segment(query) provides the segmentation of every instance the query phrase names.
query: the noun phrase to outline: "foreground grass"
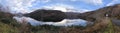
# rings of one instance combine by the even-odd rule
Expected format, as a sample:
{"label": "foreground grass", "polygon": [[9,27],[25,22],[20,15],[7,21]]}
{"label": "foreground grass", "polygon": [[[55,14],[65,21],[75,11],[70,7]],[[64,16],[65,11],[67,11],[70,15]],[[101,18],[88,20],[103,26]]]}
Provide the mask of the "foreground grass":
{"label": "foreground grass", "polygon": [[104,32],[105,33],[115,33],[114,28],[114,26],[112,22],[111,21],[110,19],[109,22],[109,23],[107,27]]}
{"label": "foreground grass", "polygon": [[18,29],[14,27],[10,26],[12,25],[5,24],[0,22],[0,33],[18,33]]}
{"label": "foreground grass", "polygon": [[59,26],[47,25],[44,25],[40,26],[32,27],[32,29],[33,33],[80,33],[83,28],[84,30],[84,27],[78,26],[71,26],[67,27],[63,26]]}

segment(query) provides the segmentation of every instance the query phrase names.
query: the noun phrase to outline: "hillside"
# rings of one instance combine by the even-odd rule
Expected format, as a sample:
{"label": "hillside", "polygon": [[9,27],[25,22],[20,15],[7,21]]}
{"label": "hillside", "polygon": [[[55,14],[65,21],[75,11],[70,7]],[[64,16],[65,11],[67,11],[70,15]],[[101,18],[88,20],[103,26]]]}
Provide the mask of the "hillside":
{"label": "hillside", "polygon": [[80,13],[72,12],[62,12],[59,10],[47,10],[43,9],[39,9],[37,10],[36,10],[30,13],[26,14],[24,14],[25,16],[30,17],[36,20],[41,21],[46,21],[51,22],[51,21],[55,22],[62,21],[64,19],[80,19],[76,16]]}
{"label": "hillside", "polygon": [[[117,4],[112,6],[108,6],[108,7],[100,8],[101,9],[95,10],[96,11],[86,12],[86,13],[82,13],[77,16],[81,19],[83,19],[88,21],[91,21],[95,23],[94,26],[88,28],[85,31],[89,31],[90,32],[90,30],[92,31],[92,30],[102,30],[103,29],[104,32],[107,29],[109,31],[109,33],[120,33],[119,30],[120,29],[120,25],[119,25],[120,24],[120,16],[119,15],[120,15],[120,4]],[[105,28],[104,30],[103,28]],[[106,21],[106,20],[108,20]],[[91,30],[91,29],[93,29]],[[107,28],[106,28],[107,27]],[[98,32],[98,31],[97,32]]]}
{"label": "hillside", "polygon": [[77,15],[79,15],[79,13],[73,12],[65,12],[66,16],[66,19],[79,19]]}
{"label": "hillside", "polygon": [[[11,15],[10,10],[6,9],[2,9],[1,7],[3,6],[0,6],[0,29],[0,33],[24,33],[29,31],[27,29],[23,29],[23,27],[26,28],[26,26],[22,24],[18,23],[15,19],[12,18],[16,15],[14,14],[12,14]],[[27,26],[28,26],[28,25],[27,24]]]}
{"label": "hillside", "polygon": [[51,21],[56,22],[61,21],[66,18],[66,17],[65,13],[62,12],[58,10],[48,10],[40,9],[38,10],[34,10],[36,11],[26,14],[25,15],[25,16],[30,17],[39,21],[49,21],[50,22]]}
{"label": "hillside", "polygon": [[[120,4],[117,4],[113,6],[109,6],[107,7],[101,8],[97,10],[89,12],[79,14],[78,17],[85,20],[91,21],[95,22],[93,21],[100,20],[102,18],[108,17],[112,19],[111,20],[120,20]],[[112,22],[114,23],[115,21]],[[118,23],[119,23],[119,22],[118,21]]]}
{"label": "hillside", "polygon": [[12,14],[0,11],[0,33],[18,33],[18,31],[17,27],[14,26],[17,26],[17,24],[13,18],[12,20],[13,15]]}

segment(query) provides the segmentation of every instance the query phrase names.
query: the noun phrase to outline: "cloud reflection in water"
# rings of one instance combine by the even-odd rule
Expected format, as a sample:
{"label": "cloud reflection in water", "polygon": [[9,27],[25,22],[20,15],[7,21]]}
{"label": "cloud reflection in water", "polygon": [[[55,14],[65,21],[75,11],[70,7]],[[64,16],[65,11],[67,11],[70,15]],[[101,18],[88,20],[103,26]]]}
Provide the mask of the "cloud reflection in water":
{"label": "cloud reflection in water", "polygon": [[69,26],[74,25],[85,26],[89,23],[88,22],[84,20],[80,19],[65,19],[59,22],[46,22],[38,21],[28,17],[16,17],[16,16],[12,18],[16,19],[18,22],[22,23],[22,19],[26,19],[27,21],[28,22],[32,25],[34,26],[47,24],[49,25],[60,26]]}

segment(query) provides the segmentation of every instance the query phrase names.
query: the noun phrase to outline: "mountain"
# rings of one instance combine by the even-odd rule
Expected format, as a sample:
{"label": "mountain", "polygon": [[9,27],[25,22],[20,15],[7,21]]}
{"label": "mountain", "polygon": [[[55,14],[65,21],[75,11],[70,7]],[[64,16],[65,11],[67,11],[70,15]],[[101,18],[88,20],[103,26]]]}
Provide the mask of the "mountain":
{"label": "mountain", "polygon": [[66,15],[66,19],[79,19],[77,15],[79,15],[79,13],[73,12],[64,12]]}
{"label": "mountain", "polygon": [[[94,25],[86,28],[87,29],[82,30],[86,33],[87,31],[87,33],[92,32],[98,33],[100,30],[105,30],[100,33],[106,32],[117,33],[120,31],[119,28],[120,30],[120,4],[115,4],[117,5],[109,6],[102,8],[92,11],[83,13],[81,13],[77,16],[81,19],[83,19],[89,21],[94,22]],[[96,31],[97,30],[99,31]],[[107,30],[109,31],[106,31]]]}
{"label": "mountain", "polygon": [[25,16],[30,17],[36,20],[41,21],[45,21],[50,22],[51,21],[55,22],[62,21],[64,19],[78,19],[77,15],[80,13],[74,12],[63,12],[59,10],[49,10],[43,9],[39,9],[35,11],[27,14],[25,14]]}
{"label": "mountain", "polygon": [[54,22],[61,21],[66,18],[66,17],[65,13],[58,10],[49,10],[39,9],[37,10],[36,10],[33,12],[26,14],[25,15],[25,16],[30,17],[36,20],[41,21],[53,21]]}
{"label": "mountain", "polygon": [[[106,23],[105,21],[106,18],[108,21],[110,21],[110,22],[107,22],[108,24],[111,23],[111,24],[114,24],[114,26],[120,26],[120,4],[117,4],[112,6],[108,6],[108,7],[100,8],[100,9],[94,11],[91,11],[91,12],[81,13],[78,15],[79,18],[82,19],[89,21],[95,22],[95,24],[99,24],[105,26],[105,24],[104,23]],[[103,23],[102,21],[104,21]],[[112,23],[111,22],[112,22]],[[100,23],[101,23],[101,24]]]}
{"label": "mountain", "polygon": [[[25,14],[25,16],[30,17],[39,21],[47,21],[50,22],[50,21],[53,21],[54,22],[62,21],[63,19],[79,19],[77,16],[79,13],[84,13],[84,12],[87,12],[87,10],[84,11],[83,10],[76,10],[72,8],[69,8],[69,7],[51,7],[51,8],[42,8],[42,9],[39,9],[32,12],[31,13]],[[53,12],[56,12],[59,11],[59,14]],[[45,12],[45,13],[42,14],[41,12]],[[52,13],[54,13],[54,15],[51,15]],[[50,15],[45,17],[45,15]],[[47,14],[49,12],[50,12],[49,14]],[[51,17],[51,16],[54,16],[54,17]],[[61,17],[61,16],[64,16],[64,17]],[[35,15],[36,13],[37,15]],[[60,16],[59,14],[61,14]],[[38,15],[40,15],[39,17]],[[55,14],[56,16],[54,16]],[[35,16],[33,17],[33,16]],[[44,19],[42,20],[42,19]],[[46,11],[45,11],[46,10]],[[47,13],[46,12],[47,12]],[[50,13],[51,13],[51,14]],[[29,16],[28,16],[29,15]],[[42,15],[42,16],[41,16]],[[60,19],[60,20],[59,20]]]}
{"label": "mountain", "polygon": [[106,17],[118,19],[120,19],[120,4],[117,4],[113,6],[103,7],[105,8],[100,8],[100,9],[89,12],[81,13],[77,16],[80,18],[86,20],[92,21]]}

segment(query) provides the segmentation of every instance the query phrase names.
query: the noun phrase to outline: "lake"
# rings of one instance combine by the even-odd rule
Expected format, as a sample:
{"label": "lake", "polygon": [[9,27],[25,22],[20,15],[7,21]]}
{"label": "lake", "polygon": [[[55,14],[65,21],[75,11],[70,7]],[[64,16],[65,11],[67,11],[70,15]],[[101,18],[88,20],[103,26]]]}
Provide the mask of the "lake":
{"label": "lake", "polygon": [[70,26],[74,25],[81,26],[87,26],[89,24],[93,24],[93,22],[89,22],[85,20],[79,19],[65,19],[59,22],[48,22],[38,21],[34,19],[27,17],[19,17],[16,16],[12,17],[16,20],[18,21],[16,22],[22,23],[22,20],[26,20],[27,23],[29,23],[34,26],[47,24],[48,25],[61,26]]}

